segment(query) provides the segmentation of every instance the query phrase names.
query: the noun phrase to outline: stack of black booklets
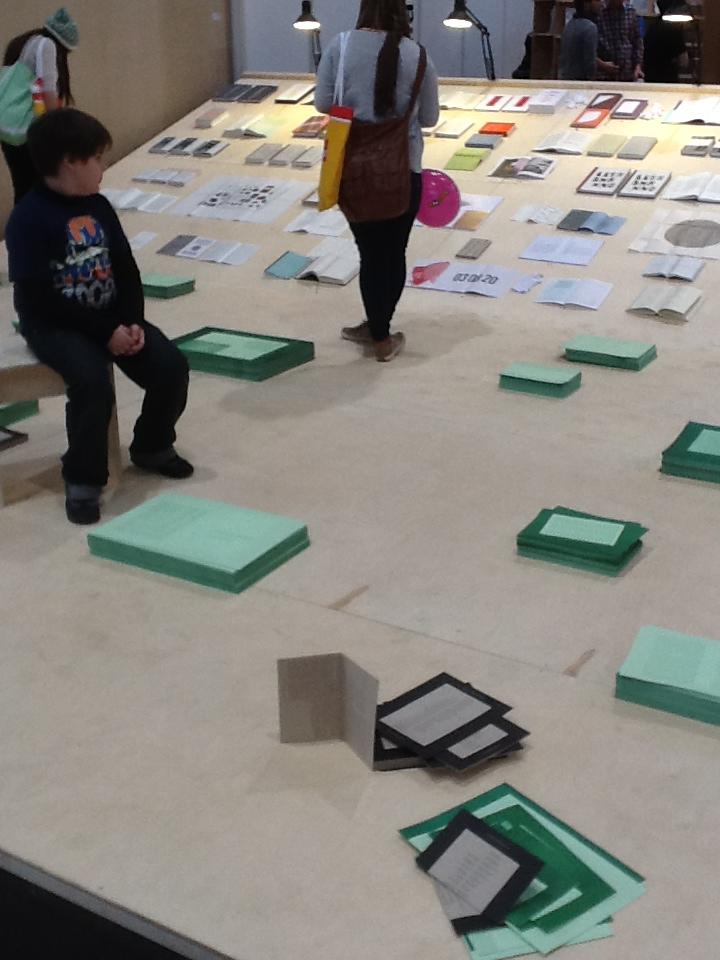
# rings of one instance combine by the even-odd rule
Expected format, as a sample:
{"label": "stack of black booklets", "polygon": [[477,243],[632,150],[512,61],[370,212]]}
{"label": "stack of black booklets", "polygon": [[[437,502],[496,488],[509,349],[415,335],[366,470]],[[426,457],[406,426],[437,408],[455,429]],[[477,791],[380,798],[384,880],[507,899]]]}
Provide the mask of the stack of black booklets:
{"label": "stack of black booklets", "polygon": [[446,767],[459,772],[522,749],[522,741],[529,733],[506,718],[511,707],[446,673],[440,673],[435,677],[378,707],[374,767],[378,770],[390,770],[423,766]]}
{"label": "stack of black booklets", "polygon": [[241,83],[234,83],[217,94],[213,99],[216,102],[260,103],[278,90],[277,85]]}

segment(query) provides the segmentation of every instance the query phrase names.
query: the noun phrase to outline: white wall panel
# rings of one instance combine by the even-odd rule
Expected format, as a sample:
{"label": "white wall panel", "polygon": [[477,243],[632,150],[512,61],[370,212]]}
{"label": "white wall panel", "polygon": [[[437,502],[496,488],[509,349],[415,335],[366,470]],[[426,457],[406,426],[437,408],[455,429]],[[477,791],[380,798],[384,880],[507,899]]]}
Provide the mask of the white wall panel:
{"label": "white wall panel", "polygon": [[[300,10],[300,0],[232,0],[235,72],[272,71],[303,72],[311,69],[308,38],[291,27]],[[446,29],[441,22],[452,7],[452,0],[415,0],[415,36],[426,46],[441,76],[485,77],[481,47],[481,38],[478,30],[459,31]],[[524,39],[532,24],[532,0],[469,0],[468,6],[490,31],[497,75],[507,77],[522,59]],[[313,0],[313,11],[322,24],[322,39],[325,44],[336,34],[353,26],[357,15],[358,0]]]}

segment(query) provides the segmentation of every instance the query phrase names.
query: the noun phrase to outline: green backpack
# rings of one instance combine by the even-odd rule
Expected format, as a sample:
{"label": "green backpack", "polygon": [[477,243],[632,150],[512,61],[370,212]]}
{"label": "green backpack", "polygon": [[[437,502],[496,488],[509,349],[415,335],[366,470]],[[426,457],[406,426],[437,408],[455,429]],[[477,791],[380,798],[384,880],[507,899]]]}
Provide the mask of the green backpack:
{"label": "green backpack", "polygon": [[27,131],[33,118],[32,95],[33,73],[26,65],[19,62],[0,69],[0,141],[13,146],[23,145],[27,138]]}

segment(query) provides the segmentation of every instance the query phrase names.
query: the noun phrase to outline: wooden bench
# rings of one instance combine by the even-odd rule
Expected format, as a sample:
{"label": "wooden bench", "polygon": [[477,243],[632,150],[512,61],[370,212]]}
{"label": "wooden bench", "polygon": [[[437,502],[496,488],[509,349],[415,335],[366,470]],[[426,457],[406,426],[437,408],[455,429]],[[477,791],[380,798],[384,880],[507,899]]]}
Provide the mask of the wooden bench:
{"label": "wooden bench", "polygon": [[[21,336],[13,331],[0,334],[0,403],[11,403],[65,395],[65,385],[61,377],[47,366],[39,362],[30,350]],[[119,435],[116,409],[114,406],[108,429],[108,462],[109,478],[106,492],[112,491],[117,485],[121,470]],[[4,504],[1,483],[0,485],[0,507]],[[111,377],[114,385],[114,369],[111,365]]]}

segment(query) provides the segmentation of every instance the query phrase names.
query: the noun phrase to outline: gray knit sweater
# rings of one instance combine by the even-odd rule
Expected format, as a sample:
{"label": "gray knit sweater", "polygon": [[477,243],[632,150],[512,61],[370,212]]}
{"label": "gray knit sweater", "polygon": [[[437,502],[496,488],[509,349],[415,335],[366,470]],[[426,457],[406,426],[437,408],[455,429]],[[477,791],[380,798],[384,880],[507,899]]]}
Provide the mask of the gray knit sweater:
{"label": "gray knit sweater", "polygon": [[[361,121],[375,122],[379,119],[374,114],[374,89],[377,58],[387,34],[379,31],[352,30],[346,50],[344,72],[344,106],[354,107],[355,115]],[[423,144],[421,126],[432,126],[437,123],[439,112],[437,74],[428,56],[427,68],[414,113],[410,123],[410,167],[415,172],[421,171]],[[334,92],[340,54],[340,36],[336,36],[323,54],[318,72],[315,96],[315,107],[326,114],[334,103]],[[407,109],[418,66],[419,46],[413,41],[403,37],[400,44],[400,58],[396,91],[396,115],[401,117]]]}

